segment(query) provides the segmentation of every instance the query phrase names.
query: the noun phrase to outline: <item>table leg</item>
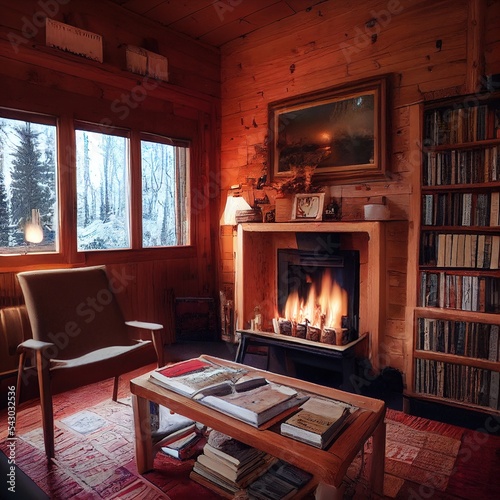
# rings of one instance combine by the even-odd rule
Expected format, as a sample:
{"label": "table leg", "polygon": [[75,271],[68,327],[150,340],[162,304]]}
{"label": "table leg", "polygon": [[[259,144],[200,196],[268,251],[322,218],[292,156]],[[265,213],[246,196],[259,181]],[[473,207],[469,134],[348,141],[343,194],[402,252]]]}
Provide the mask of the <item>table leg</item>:
{"label": "table leg", "polygon": [[370,483],[373,492],[383,497],[384,472],[385,468],[385,457],[386,435],[386,426],[385,421],[383,418],[376,428],[373,434],[373,440],[372,461],[370,469]]}
{"label": "table leg", "polygon": [[132,395],[132,403],[134,420],[135,442],[135,450],[137,470],[140,474],[153,469],[153,449],[151,435],[151,428],[150,405],[149,401],[136,395]]}

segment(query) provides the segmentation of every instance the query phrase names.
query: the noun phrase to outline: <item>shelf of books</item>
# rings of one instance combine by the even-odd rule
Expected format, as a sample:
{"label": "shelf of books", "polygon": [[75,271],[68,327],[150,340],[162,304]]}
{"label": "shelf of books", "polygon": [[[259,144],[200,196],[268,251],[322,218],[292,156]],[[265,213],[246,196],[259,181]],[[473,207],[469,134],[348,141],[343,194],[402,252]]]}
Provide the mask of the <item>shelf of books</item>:
{"label": "shelf of books", "polygon": [[479,96],[429,104],[424,111],[423,149],[421,179],[421,208],[417,306],[415,313],[413,352],[413,375],[411,396],[492,412],[499,411],[500,362],[499,339],[500,311],[500,95]]}

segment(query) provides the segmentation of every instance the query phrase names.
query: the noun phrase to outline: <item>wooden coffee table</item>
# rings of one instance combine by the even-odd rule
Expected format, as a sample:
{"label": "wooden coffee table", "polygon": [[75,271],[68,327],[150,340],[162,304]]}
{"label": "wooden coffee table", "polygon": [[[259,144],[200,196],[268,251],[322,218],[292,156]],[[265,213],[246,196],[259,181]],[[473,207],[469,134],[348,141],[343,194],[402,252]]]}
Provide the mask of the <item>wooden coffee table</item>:
{"label": "wooden coffee table", "polygon": [[369,480],[372,490],[381,496],[383,492],[385,445],[385,405],[383,401],[364,397],[261,370],[210,356],[204,356],[200,358],[223,365],[246,368],[250,372],[265,376],[268,380],[314,394],[342,401],[357,406],[360,410],[353,414],[350,423],[328,449],[321,450],[281,435],[277,424],[284,416],[279,416],[258,429],[239,420],[221,413],[187,397],[185,397],[151,382],[148,373],[130,381],[133,405],[134,417],[136,462],[139,474],[153,469],[154,451],[151,435],[149,401],[168,407],[172,411],[183,415],[233,437],[312,473],[314,477],[309,486],[322,482],[339,488],[350,464],[369,438],[373,437]]}

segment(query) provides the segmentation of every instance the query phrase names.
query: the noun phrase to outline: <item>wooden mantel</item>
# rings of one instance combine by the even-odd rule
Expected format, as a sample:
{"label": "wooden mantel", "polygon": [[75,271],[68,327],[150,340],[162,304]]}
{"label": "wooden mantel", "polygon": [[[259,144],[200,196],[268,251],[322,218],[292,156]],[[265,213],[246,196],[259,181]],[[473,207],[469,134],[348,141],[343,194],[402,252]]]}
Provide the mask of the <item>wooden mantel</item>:
{"label": "wooden mantel", "polygon": [[235,312],[237,329],[245,329],[254,315],[255,306],[259,306],[263,319],[263,330],[272,331],[272,318],[277,316],[277,250],[281,248],[297,248],[295,234],[300,233],[310,233],[312,238],[319,233],[340,233],[342,250],[360,250],[360,317],[359,328],[360,334],[368,332],[370,351],[369,356],[374,369],[378,371],[380,366],[379,355],[379,346],[385,323],[386,273],[385,264],[385,232],[390,221],[361,221],[355,222],[247,223],[238,225],[237,240],[235,286]]}

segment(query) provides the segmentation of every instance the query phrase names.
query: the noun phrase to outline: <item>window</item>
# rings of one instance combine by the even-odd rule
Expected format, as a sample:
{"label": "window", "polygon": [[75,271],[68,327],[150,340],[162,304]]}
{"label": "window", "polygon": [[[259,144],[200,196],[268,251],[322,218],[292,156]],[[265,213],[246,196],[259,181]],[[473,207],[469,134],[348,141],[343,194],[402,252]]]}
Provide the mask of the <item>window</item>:
{"label": "window", "polygon": [[130,248],[129,207],[129,195],[130,191],[128,177],[129,139],[114,130],[107,133],[98,132],[79,124],[76,133],[77,202],[77,247],[79,251],[121,249]]}
{"label": "window", "polygon": [[[189,185],[190,145],[188,141],[172,139],[131,129],[127,130],[80,121],[74,121],[74,148],[64,142],[58,145],[58,122],[56,118],[37,114],[0,108],[0,255],[53,254],[39,257],[40,262],[57,262],[68,257],[67,252],[73,250],[80,252],[159,248],[190,245],[190,201]],[[74,152],[75,175],[65,175],[59,179],[57,150]],[[63,130],[72,123],[67,117],[61,117]],[[69,210],[60,213],[61,208],[76,206],[76,216]],[[76,249],[71,249],[72,241],[76,241]],[[68,136],[62,133],[61,142]]]}
{"label": "window", "polygon": [[57,138],[55,118],[15,113],[3,109],[0,121],[0,254],[11,254],[41,252],[58,252],[57,169]]}
{"label": "window", "polygon": [[189,244],[188,189],[188,179],[189,149],[187,143],[168,139],[144,135],[141,141],[142,175],[142,247],[176,246]]}

